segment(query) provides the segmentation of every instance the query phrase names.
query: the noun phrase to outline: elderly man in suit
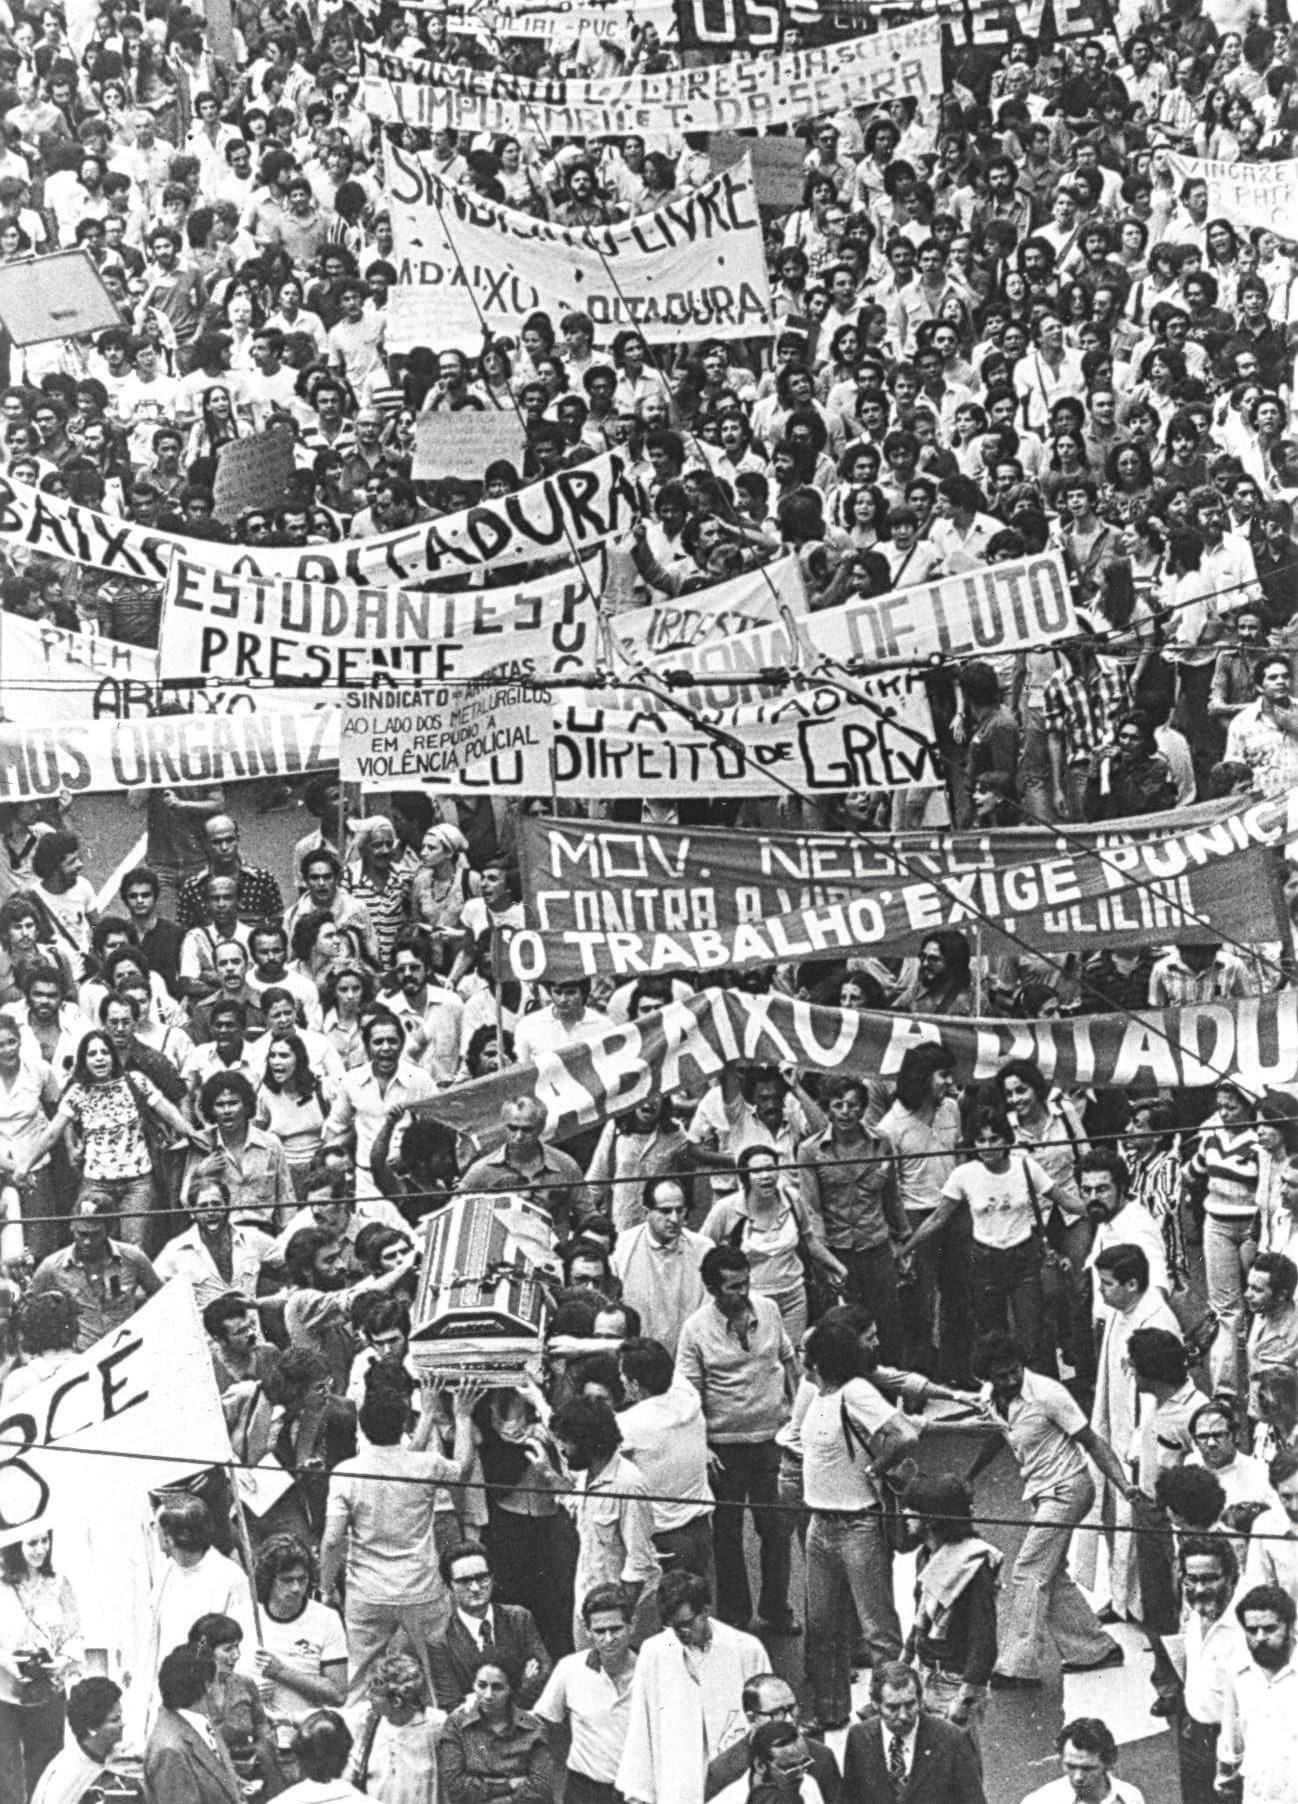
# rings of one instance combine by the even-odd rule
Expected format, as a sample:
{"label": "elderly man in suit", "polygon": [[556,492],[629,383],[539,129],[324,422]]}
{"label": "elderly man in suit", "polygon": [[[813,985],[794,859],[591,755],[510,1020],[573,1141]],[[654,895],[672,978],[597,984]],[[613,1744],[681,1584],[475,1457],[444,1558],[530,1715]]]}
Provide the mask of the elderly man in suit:
{"label": "elderly man in suit", "polygon": [[842,1790],[843,1804],[874,1804],[877,1799],[893,1799],[898,1804],[987,1804],[977,1755],[966,1731],[924,1709],[920,1675],[903,1664],[889,1662],[874,1668],[870,1692],[879,1716],[854,1724],[847,1733]]}
{"label": "elderly man in suit", "polygon": [[187,1646],[174,1649],[161,1661],[157,1686],[162,1706],[147,1743],[142,1771],[147,1804],[243,1804],[243,1791],[229,1755],[203,1708],[206,1693],[215,1676],[215,1663],[210,1653],[200,1653]]}
{"label": "elderly man in suit", "polygon": [[474,1671],[484,1651],[493,1648],[513,1655],[524,1678],[515,1700],[519,1707],[530,1710],[543,1689],[551,1671],[551,1662],[532,1615],[525,1607],[493,1603],[494,1576],[490,1559],[480,1543],[464,1541],[445,1549],[438,1562],[451,1599],[452,1613],[447,1630],[429,1644],[429,1658],[437,1706],[449,1712],[461,1706],[472,1691]]}
{"label": "elderly man in suit", "polygon": [[[741,1696],[741,1705],[748,1728],[747,1736],[732,1743],[713,1758],[708,1766],[704,1796],[706,1802],[716,1798],[749,1772],[752,1737],[763,1724],[779,1721],[798,1726],[798,1704],[794,1691],[786,1680],[773,1673],[761,1673],[745,1682]],[[806,1753],[811,1763],[810,1772],[818,1787],[825,1804],[840,1804],[841,1776],[834,1755],[822,1742],[813,1739],[806,1742]]]}

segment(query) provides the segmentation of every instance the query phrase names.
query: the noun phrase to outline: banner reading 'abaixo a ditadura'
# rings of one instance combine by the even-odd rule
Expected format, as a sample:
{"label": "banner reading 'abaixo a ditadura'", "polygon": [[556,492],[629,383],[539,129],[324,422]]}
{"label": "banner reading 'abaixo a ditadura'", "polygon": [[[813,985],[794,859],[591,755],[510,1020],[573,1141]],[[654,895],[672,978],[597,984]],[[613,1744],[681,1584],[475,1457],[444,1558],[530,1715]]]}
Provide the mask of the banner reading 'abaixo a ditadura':
{"label": "banner reading 'abaixo a ditadura'", "polygon": [[560,1140],[630,1109],[639,1099],[685,1087],[695,1094],[734,1062],[794,1066],[803,1071],[892,1080],[910,1046],[937,1041],[948,1051],[960,1081],[988,1079],[1010,1057],[1034,1060],[1049,1081],[1066,1088],[1153,1086],[1173,1090],[1203,1088],[1231,1076],[1255,1090],[1298,1082],[1298,991],[1290,989],[1255,998],[1171,1010],[1039,1020],[943,1019],[824,1008],[777,994],[754,995],[732,990],[707,990],[646,1017],[447,1092],[416,1108],[489,1146],[500,1136],[500,1107],[512,1098],[534,1094],[546,1109],[546,1136]]}
{"label": "banner reading 'abaixo a ditadura'", "polygon": [[640,501],[619,454],[609,453],[524,487],[514,494],[383,535],[301,548],[257,548],[188,538],[135,525],[6,479],[0,479],[0,540],[24,545],[51,556],[144,581],[164,581],[175,557],[185,557],[229,573],[329,584],[347,582],[380,588],[417,583],[434,578],[467,577],[500,564],[549,556],[569,562],[623,532],[635,517]]}

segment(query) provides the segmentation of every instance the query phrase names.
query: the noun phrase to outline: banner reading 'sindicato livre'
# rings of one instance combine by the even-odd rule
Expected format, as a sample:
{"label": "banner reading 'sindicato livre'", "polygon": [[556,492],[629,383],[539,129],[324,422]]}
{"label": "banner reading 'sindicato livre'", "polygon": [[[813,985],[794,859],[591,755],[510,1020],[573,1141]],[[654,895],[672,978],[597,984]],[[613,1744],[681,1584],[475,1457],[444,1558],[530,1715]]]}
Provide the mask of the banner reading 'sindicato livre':
{"label": "banner reading 'sindicato livre'", "polygon": [[387,190],[401,280],[389,297],[388,348],[455,342],[476,352],[485,329],[518,331],[531,313],[543,308],[555,317],[579,309],[591,317],[601,344],[631,326],[653,342],[677,342],[682,336],[759,337],[773,334],[775,323],[752,171],[746,159],[669,206],[622,224],[589,231],[550,224],[443,181],[429,158],[387,147]]}

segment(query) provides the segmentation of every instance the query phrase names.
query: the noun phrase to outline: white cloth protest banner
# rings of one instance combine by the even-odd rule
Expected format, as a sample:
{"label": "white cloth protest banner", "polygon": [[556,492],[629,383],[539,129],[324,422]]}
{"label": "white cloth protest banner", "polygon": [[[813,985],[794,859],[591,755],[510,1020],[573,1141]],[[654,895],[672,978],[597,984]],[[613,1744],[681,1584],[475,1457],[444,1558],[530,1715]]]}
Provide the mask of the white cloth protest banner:
{"label": "white cloth protest banner", "polygon": [[45,725],[52,722],[99,719],[157,712],[160,705],[195,713],[236,714],[276,709],[300,714],[315,704],[298,689],[267,687],[223,680],[219,687],[196,685],[193,665],[177,670],[171,682],[159,681],[159,652],[94,634],[73,632],[46,622],[32,622],[0,610],[0,674],[3,680],[3,719],[12,723]]}
{"label": "white cloth protest banner", "polygon": [[925,21],[833,44],[638,77],[566,82],[535,81],[365,51],[360,103],[382,120],[461,131],[540,136],[547,140],[562,136],[600,137],[640,133],[757,128],[792,122],[849,107],[874,105],[909,96],[924,104],[942,94],[939,22]]}
{"label": "white cloth protest banner", "polygon": [[265,776],[286,779],[331,769],[339,763],[339,709],[331,704],[308,713],[305,693],[300,716],[275,710],[243,714],[186,714],[133,719],[69,721],[42,726],[0,723],[0,803],[46,799],[65,789],[72,794],[216,784]]}
{"label": "white cloth protest banner", "polygon": [[608,453],[534,483],[509,496],[374,537],[299,548],[258,548],[189,539],[111,517],[0,477],[0,539],[74,562],[146,581],[165,580],[174,556],[199,558],[210,567],[249,576],[271,576],[326,584],[343,582],[390,587],[488,569],[497,564],[553,555],[568,561],[622,533],[639,507],[639,498],[620,454]]}
{"label": "white cloth protest banner", "polygon": [[698,673],[701,696],[716,703],[736,692],[707,689],[708,673],[735,675],[777,667],[805,667],[818,655],[838,661],[913,658],[919,663],[935,656],[951,659],[988,657],[1074,636],[1079,630],[1061,552],[1052,551],[1013,562],[977,569],[809,615],[797,632],[804,645],[794,645],[783,620],[682,650],[679,667]]}
{"label": "white cloth protest banner", "polygon": [[940,780],[931,747],[934,728],[922,682],[905,672],[864,679],[858,685],[876,706],[865,706],[828,687],[802,689],[780,698],[733,707],[694,708],[694,722],[647,694],[638,699],[620,690],[610,704],[588,694],[561,693],[556,699],[554,790],[555,797],[659,798],[784,795],[788,784],[808,795],[932,785]]}
{"label": "white cloth protest banner", "polygon": [[671,662],[679,652],[699,653],[704,646],[727,641],[755,629],[779,623],[782,608],[798,619],[807,613],[806,591],[797,557],[786,557],[717,585],[677,597],[658,600],[610,617],[609,632],[614,645],[633,663]]}
{"label": "white cloth protest banner", "polygon": [[747,157],[680,200],[631,221],[592,232],[550,224],[442,181],[428,162],[391,143],[387,148],[387,190],[398,262],[399,285],[391,291],[386,341],[390,349],[448,343],[448,330],[462,349],[479,349],[485,328],[518,332],[529,315],[541,308],[556,317],[578,309],[592,318],[599,343],[609,342],[622,328],[636,328],[651,342],[677,342],[683,337],[743,338],[771,336],[776,328],[751,165]]}
{"label": "white cloth protest banner", "polygon": [[41,723],[89,718],[95,713],[97,697],[110,701],[121,694],[123,686],[144,705],[157,685],[158,653],[96,634],[72,632],[45,621],[34,621],[0,610],[0,681],[3,685],[3,717],[5,721]]}
{"label": "white cloth protest banner", "polygon": [[204,1467],[229,1462],[231,1449],[206,1341],[190,1282],[176,1277],[113,1332],[66,1362],[45,1382],[21,1393],[0,1415],[0,1546],[10,1545],[84,1512],[85,1500],[129,1487],[140,1493],[158,1489]]}
{"label": "white cloth protest banner", "polygon": [[[534,713],[549,705],[553,719],[552,767],[547,781],[528,779],[519,748],[502,747],[498,757],[458,772],[456,788],[480,794],[549,792],[558,799],[714,798],[722,785],[726,795],[745,797],[788,794],[788,785],[810,795],[938,783],[933,755],[931,717],[922,684],[908,672],[861,680],[876,706],[864,705],[829,687],[801,689],[786,696],[734,708],[692,709],[688,719],[647,692],[642,698],[625,689],[613,693],[611,703],[568,687],[532,699]],[[434,717],[417,726],[416,704],[404,708],[398,691],[393,697],[347,691],[344,718],[364,719],[344,732],[343,778],[384,790],[426,780],[425,764],[436,760],[438,725]],[[375,718],[376,700],[387,712]]]}
{"label": "white cloth protest banner", "polygon": [[351,689],[344,694],[341,733],[341,772],[344,782],[357,782],[363,790],[388,789],[394,781],[437,789],[480,789],[492,793],[538,793],[549,789],[554,723],[549,693],[520,684],[472,682],[383,693]]}
{"label": "white cloth protest banner", "polygon": [[[285,579],[232,576],[184,558],[175,560],[168,582],[160,638],[160,667],[164,678],[185,675],[216,683],[303,684],[314,690],[381,683],[416,684],[501,675],[512,680],[593,667],[597,659],[597,599],[601,586],[599,557],[525,583],[449,594],[304,583]],[[311,704],[301,688],[293,690],[303,711]]]}
{"label": "white cloth protest banner", "polygon": [[1168,163],[1177,181],[1204,181],[1208,188],[1208,219],[1222,217],[1235,224],[1249,229],[1257,227],[1290,239],[1298,225],[1298,164],[1292,158],[1281,162],[1244,162],[1201,159],[1168,152]]}

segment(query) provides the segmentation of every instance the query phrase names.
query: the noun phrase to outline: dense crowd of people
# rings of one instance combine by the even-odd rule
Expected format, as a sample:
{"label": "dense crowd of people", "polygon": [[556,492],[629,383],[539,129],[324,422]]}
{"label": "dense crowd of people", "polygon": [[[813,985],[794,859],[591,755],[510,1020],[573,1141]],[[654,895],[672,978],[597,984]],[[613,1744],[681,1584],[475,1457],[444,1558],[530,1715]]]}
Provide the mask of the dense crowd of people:
{"label": "dense crowd of people", "polygon": [[[101,901],[83,871],[94,803],[6,804],[0,816],[0,1407],[15,1409],[174,1280],[193,1286],[235,1464],[275,1480],[254,1512],[223,1470],[155,1495],[138,1607],[117,1617],[47,1531],[0,1547],[0,1804],[238,1804],[241,1799],[400,1804],[981,1804],[1001,1697],[1150,1656],[1152,1723],[1172,1726],[1182,1804],[1284,1804],[1298,1756],[1298,1101],[1288,1089],[1061,1089],[1028,1057],[966,1084],[941,1036],[915,1039],[894,1078],[831,1078],[733,1061],[701,1092],[647,1090],[629,1111],[553,1143],[540,1100],[513,1093],[487,1143],[456,1134],[423,1104],[726,983],[905,1017],[1046,1016],[1241,1001],[1290,983],[1291,946],[1199,943],[988,957],[969,932],[937,927],[916,954],[611,981],[518,982],[500,936],[525,924],[516,800],[348,797],[328,778],[308,784],[154,789],[145,798],[146,853]],[[1294,556],[1298,238],[1219,215],[1169,156],[1291,167],[1298,29],[1247,0],[1124,1],[1096,35],[945,45],[943,95],[850,105],[802,124],[804,191],[792,208],[759,199],[777,331],[762,341],[603,336],[589,314],[538,311],[478,346],[385,344],[390,292],[406,279],[384,187],[390,141],[482,197],[577,231],[636,219],[707,183],[726,152],[701,131],[566,142],[380,125],[362,105],[365,54],[546,77],[638,75],[705,60],[646,17],[549,31],[492,11],[240,3],[228,27],[173,0],[0,14],[0,264],[83,246],[120,318],[87,338],[0,340],[0,475],[126,521],[253,549],[363,539],[448,514],[616,449],[642,506],[603,568],[608,613],[689,595],[793,552],[815,613],[1052,550],[1061,553],[1083,630],[1076,640],[927,670],[942,790],[762,801],[589,802],[596,819],[846,827],[1126,823],[1220,797],[1287,797],[1298,778]],[[538,1359],[516,1386],[435,1382],[410,1353],[425,1220],[484,1194],[536,1205],[554,1237]],[[159,642],[160,590],[4,539],[0,603],[7,615],[145,648]],[[1105,1720],[1081,1714],[1051,1730],[1060,1770],[1030,1804],[1142,1804]],[[412,473],[420,418],[464,410],[517,416],[522,457],[428,482]],[[221,452],[269,430],[291,433],[295,470],[283,491],[231,518],[217,507]],[[1023,1539],[979,1528],[977,1479],[1009,1450]],[[242,839],[288,801],[316,822],[270,869],[248,861]]]}

